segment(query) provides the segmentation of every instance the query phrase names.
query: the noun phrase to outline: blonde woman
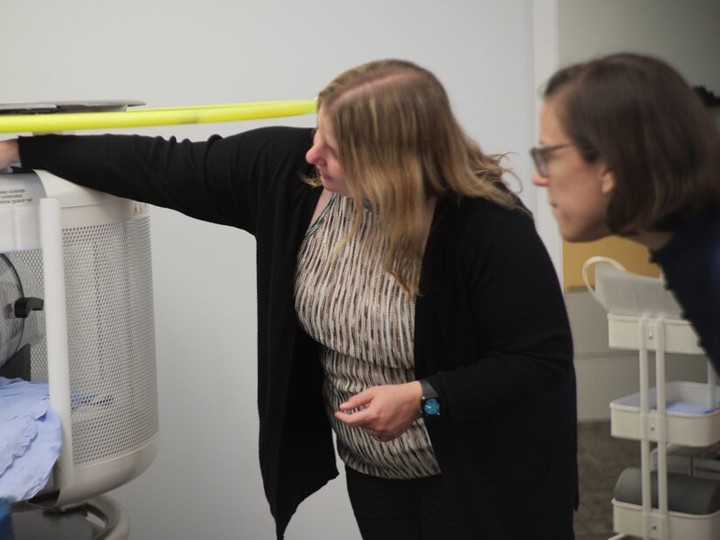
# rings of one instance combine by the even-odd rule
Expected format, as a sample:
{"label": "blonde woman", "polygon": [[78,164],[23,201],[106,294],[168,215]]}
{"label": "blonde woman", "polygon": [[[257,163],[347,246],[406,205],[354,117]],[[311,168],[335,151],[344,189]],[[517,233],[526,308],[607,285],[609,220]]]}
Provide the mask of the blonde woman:
{"label": "blonde woman", "polygon": [[575,386],[570,331],[555,272],[528,213],[503,183],[504,170],[496,157],[485,155],[459,126],[441,83],[428,71],[406,61],[389,60],[367,63],[338,76],[319,96],[316,129],[266,128],[201,143],[130,136],[52,136],[24,138],[0,148],[7,158],[113,194],[172,208],[199,219],[234,226],[253,234],[257,240],[260,458],[265,489],[280,539],[299,502],[337,475],[332,433],[345,466],[349,496],[364,539],[415,539],[560,540],[573,538],[572,513],[577,501],[575,449]]}

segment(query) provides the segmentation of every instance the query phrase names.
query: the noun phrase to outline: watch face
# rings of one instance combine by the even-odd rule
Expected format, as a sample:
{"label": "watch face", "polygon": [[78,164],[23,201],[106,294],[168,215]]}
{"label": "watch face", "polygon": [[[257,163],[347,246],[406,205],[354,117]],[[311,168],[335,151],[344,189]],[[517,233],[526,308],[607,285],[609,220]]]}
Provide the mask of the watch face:
{"label": "watch face", "polygon": [[426,416],[440,416],[440,404],[438,398],[426,398],[423,402],[423,414]]}

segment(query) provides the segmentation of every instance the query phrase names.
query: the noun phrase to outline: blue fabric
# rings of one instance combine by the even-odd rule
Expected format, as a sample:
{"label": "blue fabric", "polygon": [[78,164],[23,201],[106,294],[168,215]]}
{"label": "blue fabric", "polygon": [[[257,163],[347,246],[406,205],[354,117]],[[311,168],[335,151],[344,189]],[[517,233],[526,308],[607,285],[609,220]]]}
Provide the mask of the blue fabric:
{"label": "blue fabric", "polygon": [[62,438],[61,424],[59,418],[49,407],[49,394],[47,384],[16,379],[0,378],[0,498],[11,502],[27,500],[40,491],[47,483],[53,467],[60,453]]}
{"label": "blue fabric", "polygon": [[669,288],[674,294],[683,309],[683,316],[692,323],[700,339],[700,344],[708,355],[716,372],[720,374],[720,213],[702,215],[687,219],[676,231],[667,245],[653,253],[652,260],[662,268]]}

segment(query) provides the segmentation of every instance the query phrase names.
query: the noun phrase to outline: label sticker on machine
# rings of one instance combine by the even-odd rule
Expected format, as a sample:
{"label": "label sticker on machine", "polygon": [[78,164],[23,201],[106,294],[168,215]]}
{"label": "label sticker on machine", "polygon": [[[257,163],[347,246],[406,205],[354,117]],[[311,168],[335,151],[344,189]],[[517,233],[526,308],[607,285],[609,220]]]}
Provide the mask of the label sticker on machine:
{"label": "label sticker on machine", "polygon": [[45,196],[44,188],[38,176],[34,173],[16,173],[14,174],[0,174],[0,207],[20,205],[22,206],[37,205],[39,199]]}

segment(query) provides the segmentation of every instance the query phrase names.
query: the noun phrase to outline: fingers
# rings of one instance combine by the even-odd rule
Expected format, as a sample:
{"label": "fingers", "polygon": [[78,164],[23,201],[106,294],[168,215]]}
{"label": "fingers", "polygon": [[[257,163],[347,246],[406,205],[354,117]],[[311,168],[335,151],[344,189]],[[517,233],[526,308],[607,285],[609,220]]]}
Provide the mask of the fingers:
{"label": "fingers", "polygon": [[350,427],[362,429],[372,438],[381,442],[386,442],[395,438],[387,432],[372,428],[375,418],[368,413],[366,408],[363,410],[351,413],[341,411],[335,412],[335,418],[344,423]]}
{"label": "fingers", "polygon": [[339,405],[339,411],[335,412],[335,417],[339,420],[352,427],[359,427],[363,426],[371,421],[370,414],[368,408],[371,402],[371,394],[368,389],[353,396],[343,403]]}
{"label": "fingers", "polygon": [[371,420],[366,409],[354,412],[349,412],[341,410],[334,413],[336,419],[337,419],[351,427],[361,427],[367,425]]}
{"label": "fingers", "polygon": [[361,428],[371,437],[382,442],[386,442],[395,439],[405,431],[415,419],[418,407],[414,405],[408,408],[407,402],[418,399],[403,391],[407,385],[382,385],[369,388],[351,397],[340,405],[334,415],[337,420],[352,428]]}
{"label": "fingers", "polygon": [[357,394],[356,394],[340,405],[339,407],[341,411],[347,411],[369,405],[371,398],[370,391],[366,390]]}

